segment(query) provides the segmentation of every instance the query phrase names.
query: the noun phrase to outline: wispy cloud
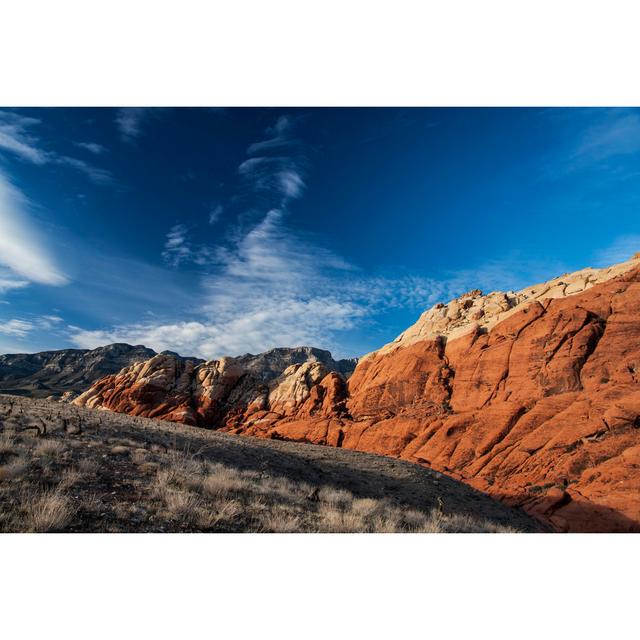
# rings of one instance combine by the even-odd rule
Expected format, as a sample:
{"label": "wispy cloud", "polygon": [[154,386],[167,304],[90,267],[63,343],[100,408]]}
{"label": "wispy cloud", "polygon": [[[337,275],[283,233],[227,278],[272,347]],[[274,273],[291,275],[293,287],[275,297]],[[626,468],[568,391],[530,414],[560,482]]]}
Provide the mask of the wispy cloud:
{"label": "wispy cloud", "polygon": [[305,186],[300,161],[288,156],[279,156],[271,157],[261,156],[247,159],[239,166],[238,171],[241,176],[246,179],[255,191],[271,192],[284,198],[296,198],[300,196]]}
{"label": "wispy cloud", "polygon": [[[115,120],[117,126],[123,139],[128,142],[131,142],[141,135],[143,123],[154,110],[146,107],[126,107],[118,110]],[[159,111],[157,108],[155,111]]]}
{"label": "wispy cloud", "polygon": [[8,152],[18,157],[22,160],[38,165],[58,165],[70,167],[84,174],[93,182],[97,184],[106,184],[112,181],[112,175],[106,170],[95,167],[85,161],[47,149],[39,138],[33,134],[33,128],[41,123],[39,119],[23,116],[9,111],[0,111],[0,151]]}
{"label": "wispy cloud", "polygon": [[268,128],[265,132],[271,138],[249,145],[247,153],[249,157],[238,167],[238,172],[254,192],[274,195],[275,199],[272,204],[284,208],[291,199],[300,198],[305,187],[304,174],[306,159],[301,152],[301,142],[292,136],[296,119],[289,116],[281,116],[272,127]]}
{"label": "wispy cloud", "polygon": [[[217,257],[223,264],[220,273],[206,277],[204,281],[205,297],[203,305],[198,310],[201,320],[163,323],[140,323],[99,331],[74,331],[73,340],[78,346],[91,347],[108,342],[123,341],[146,344],[160,350],[171,349],[212,357],[249,351],[261,351],[274,346],[301,344],[322,344],[334,329],[352,327],[354,318],[362,314],[357,305],[326,292],[321,282],[324,278],[320,271],[341,261],[327,252],[313,250],[287,234],[274,219],[268,218],[243,238],[236,247]],[[314,285],[320,288],[314,292]]]}
{"label": "wispy cloud", "polygon": [[166,322],[139,322],[96,331],[74,329],[72,339],[80,347],[91,348],[110,342],[142,343],[157,350],[169,349],[208,358],[262,351],[278,346],[313,345],[328,348],[341,355],[355,355],[337,341],[336,334],[365,326],[374,326],[378,315],[393,309],[409,309],[418,314],[437,302],[446,301],[473,288],[492,290],[519,288],[559,274],[563,271],[562,265],[534,264],[510,257],[472,269],[447,273],[437,279],[409,274],[393,276],[365,274],[339,256],[321,246],[317,239],[297,233],[287,227],[282,211],[270,210],[263,219],[231,246],[217,251],[217,272],[205,276],[202,281],[203,295],[191,308],[198,319]]}
{"label": "wispy cloud", "polygon": [[[311,238],[293,232],[286,224],[288,201],[301,195],[304,185],[301,168],[304,160],[297,148],[295,154],[284,154],[293,146],[290,120],[282,117],[266,133],[273,137],[249,147],[249,153],[263,153],[278,147],[278,156],[249,157],[238,169],[245,185],[253,192],[267,195],[274,206],[265,210],[261,218],[242,233],[238,231],[230,245],[212,247],[194,244],[188,240],[188,228],[181,223],[172,227],[167,235],[163,253],[164,260],[174,267],[190,261],[207,267],[208,272],[202,279],[203,298],[192,306],[198,319],[169,322],[142,322],[96,331],[75,328],[72,333],[74,343],[81,346],[92,346],[111,341],[143,342],[157,349],[169,348],[211,357],[248,351],[260,351],[279,345],[326,344],[333,332],[350,328],[366,311],[350,293],[343,295],[334,280],[337,274],[352,273],[354,268],[340,257],[323,248]],[[213,210],[215,220],[222,212],[221,206]]]}
{"label": "wispy cloud", "polygon": [[5,289],[22,287],[31,282],[57,286],[67,284],[68,278],[60,269],[50,254],[42,235],[32,222],[28,213],[29,201],[10,181],[6,176],[0,173],[0,265],[4,267],[0,274],[0,287]]}
{"label": "wispy cloud", "polygon": [[595,255],[595,266],[600,267],[607,267],[611,265],[629,260],[632,256],[640,251],[640,235],[635,235],[625,235],[618,238],[609,246],[599,251]]}
{"label": "wispy cloud", "polygon": [[26,117],[10,112],[4,111],[0,111],[0,150],[5,150],[17,155],[24,160],[37,164],[45,164],[49,158],[49,154],[39,147],[39,140],[28,131],[31,127],[40,123],[40,121],[34,118]]}
{"label": "wispy cloud", "polygon": [[167,234],[162,256],[165,261],[172,266],[179,266],[181,262],[187,261],[191,257],[192,251],[187,242],[187,227],[181,223],[172,227]]}
{"label": "wispy cloud", "polygon": [[575,159],[581,161],[602,161],[615,156],[634,154],[640,152],[640,115],[637,110],[619,109],[598,110],[599,119],[586,129],[583,134],[574,155]]}
{"label": "wispy cloud", "polygon": [[220,219],[223,213],[224,209],[221,205],[217,205],[211,210],[209,214],[208,221],[210,225],[215,225]]}
{"label": "wispy cloud", "polygon": [[200,306],[191,310],[199,316],[196,320],[165,322],[139,322],[96,331],[75,328],[71,338],[78,347],[91,348],[111,342],[141,343],[158,350],[167,349],[207,358],[251,352],[256,353],[278,346],[312,345],[330,349],[337,355],[361,355],[339,341],[338,334],[363,327],[375,328],[379,316],[393,309],[411,310],[416,315],[438,302],[445,302],[473,288],[480,288],[487,292],[494,290],[517,289],[560,274],[565,270],[560,265],[527,265],[526,261],[508,259],[463,271],[451,272],[436,278],[408,274],[396,276],[367,275],[316,243],[286,228],[278,214],[268,216],[239,241],[237,245],[217,258],[224,263],[221,271],[203,279],[204,296]]}
{"label": "wispy cloud", "polygon": [[78,142],[74,143],[77,147],[82,148],[96,155],[100,155],[105,153],[106,149],[104,146],[97,143],[89,142]]}
{"label": "wispy cloud", "polygon": [[169,265],[173,267],[178,267],[184,263],[190,262],[201,266],[211,263],[213,257],[213,253],[211,249],[204,245],[194,245],[188,239],[188,228],[182,224],[178,224],[173,226],[167,234],[162,255],[164,261]]}
{"label": "wispy cloud", "polygon": [[94,166],[82,160],[66,156],[58,156],[55,161],[57,164],[69,166],[86,175],[93,183],[101,185],[110,184],[113,180],[112,175],[106,170]]}
{"label": "wispy cloud", "polygon": [[261,155],[267,152],[278,151],[279,153],[282,149],[300,143],[293,136],[293,131],[296,121],[292,116],[284,115],[278,118],[273,126],[269,127],[265,133],[271,137],[265,140],[254,143],[249,146],[246,153],[251,156],[256,155]]}
{"label": "wispy cloud", "polygon": [[59,327],[64,321],[62,317],[54,315],[43,315],[37,319],[36,324],[39,328],[44,329],[51,329],[55,327]]}
{"label": "wispy cloud", "polygon": [[0,322],[0,333],[5,335],[22,338],[26,337],[30,331],[34,328],[34,325],[30,322],[17,319],[13,319],[5,322]]}
{"label": "wispy cloud", "polygon": [[252,191],[267,191],[271,205],[247,228],[239,229],[225,245],[213,247],[198,245],[189,240],[189,229],[183,224],[174,225],[167,235],[163,257],[173,267],[193,261],[203,267],[200,298],[194,297],[190,309],[192,319],[138,321],[98,330],[72,329],[72,341],[79,346],[90,348],[109,342],[120,341],[145,344],[157,350],[169,349],[208,358],[262,351],[278,346],[313,345],[332,349],[342,355],[356,355],[339,343],[341,332],[374,325],[378,316],[394,309],[413,310],[417,314],[439,301],[446,301],[472,288],[519,288],[562,272],[562,265],[536,265],[513,257],[472,269],[441,274],[437,277],[408,274],[393,275],[367,274],[324,246],[321,238],[296,232],[291,226],[288,205],[292,199],[301,195],[304,186],[300,167],[304,165],[303,146],[296,140],[294,154],[288,154],[292,131],[291,122],[282,119],[270,129],[269,145],[250,145],[249,153],[277,148],[279,155],[252,157],[241,164],[239,172]]}
{"label": "wispy cloud", "polygon": [[[20,277],[9,269],[0,265],[0,294],[3,294],[11,290],[23,288],[29,285],[29,281]],[[0,301],[0,303],[8,303],[5,301]]]}
{"label": "wispy cloud", "polygon": [[45,315],[46,316],[35,317],[28,320],[15,318],[4,322],[0,321],[0,334],[21,338],[27,337],[31,332],[39,330],[44,330],[48,331],[60,326],[64,322],[63,318],[57,316]]}

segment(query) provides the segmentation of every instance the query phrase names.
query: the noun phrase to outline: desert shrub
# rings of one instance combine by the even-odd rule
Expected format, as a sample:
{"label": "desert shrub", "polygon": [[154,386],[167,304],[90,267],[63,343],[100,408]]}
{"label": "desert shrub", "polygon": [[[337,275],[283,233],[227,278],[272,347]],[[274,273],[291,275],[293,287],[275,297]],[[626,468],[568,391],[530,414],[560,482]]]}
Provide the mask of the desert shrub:
{"label": "desert shrub", "polygon": [[27,494],[23,499],[25,515],[25,530],[31,532],[43,532],[58,531],[64,528],[73,518],[74,510],[69,499],[60,490],[51,490],[36,494]]}
{"label": "desert shrub", "polygon": [[36,447],[33,454],[38,457],[42,457],[52,459],[59,457],[67,450],[65,446],[61,441],[50,439],[44,439]]}
{"label": "desert shrub", "polygon": [[270,510],[263,514],[260,520],[261,525],[260,530],[264,532],[277,533],[295,533],[301,531],[301,517],[285,512],[287,511]]}
{"label": "desert shrub", "polygon": [[322,487],[319,492],[319,497],[320,501],[333,505],[339,505],[344,506],[350,504],[353,500],[353,495],[348,491],[331,487]]}
{"label": "desert shrub", "polygon": [[209,529],[223,523],[232,523],[243,511],[242,505],[238,500],[226,499],[218,500],[211,504],[200,505],[194,517],[196,524],[203,529]]}
{"label": "desert shrub", "polygon": [[221,465],[212,465],[208,470],[207,474],[202,481],[202,488],[205,493],[212,496],[222,496],[233,492],[237,492],[248,489],[249,481],[241,476],[237,470]]}
{"label": "desert shrub", "polygon": [[67,468],[62,472],[58,486],[58,490],[64,491],[77,484],[83,479],[82,473],[77,469],[71,468]]}

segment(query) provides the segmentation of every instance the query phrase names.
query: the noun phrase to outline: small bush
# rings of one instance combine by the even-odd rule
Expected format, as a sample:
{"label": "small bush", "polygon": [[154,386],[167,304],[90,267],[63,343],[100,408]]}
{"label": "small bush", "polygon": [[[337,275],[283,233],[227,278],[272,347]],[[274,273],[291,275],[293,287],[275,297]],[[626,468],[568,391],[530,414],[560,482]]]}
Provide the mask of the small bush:
{"label": "small bush", "polygon": [[38,444],[34,451],[34,455],[38,457],[42,457],[51,459],[60,457],[66,450],[64,444],[57,440],[44,440]]}
{"label": "small bush", "polygon": [[25,503],[25,527],[26,531],[35,532],[42,532],[59,531],[69,524],[73,516],[74,511],[68,498],[58,490],[44,492],[40,495],[32,496],[27,496],[24,501]]}

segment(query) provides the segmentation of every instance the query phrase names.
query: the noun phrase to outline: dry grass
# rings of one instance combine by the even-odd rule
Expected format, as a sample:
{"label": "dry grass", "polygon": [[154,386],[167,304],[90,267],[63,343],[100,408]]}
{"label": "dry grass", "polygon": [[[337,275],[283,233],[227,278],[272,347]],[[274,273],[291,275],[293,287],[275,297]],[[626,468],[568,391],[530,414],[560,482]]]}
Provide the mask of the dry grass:
{"label": "dry grass", "polygon": [[58,490],[64,491],[70,488],[75,485],[77,485],[84,479],[84,475],[80,470],[72,468],[67,468],[62,472],[58,486]]}
{"label": "dry grass", "polygon": [[47,439],[41,441],[36,447],[34,451],[34,456],[53,459],[61,456],[66,451],[66,447],[61,441]]}
{"label": "dry grass", "polygon": [[254,471],[244,471],[217,463],[203,463],[174,456],[170,463],[156,474],[155,494],[160,498],[171,517],[195,524],[207,529],[226,524],[244,531],[286,533],[311,532],[344,533],[434,533],[476,531],[513,531],[470,516],[446,515],[437,509],[426,512],[399,507],[384,499],[360,498],[345,490],[329,486],[315,487],[307,483],[298,483],[283,477],[273,477]]}
{"label": "dry grass", "polygon": [[208,495],[217,497],[240,491],[244,488],[246,484],[237,470],[219,465],[217,465],[208,471],[210,472],[201,480],[203,491]]}
{"label": "dry grass", "polygon": [[[173,432],[145,431],[137,419],[93,412],[63,413],[76,410],[56,407],[57,414],[47,405],[33,417],[28,413],[28,402],[15,400],[10,410],[0,401],[0,531],[109,531],[304,532],[349,533],[446,532],[480,532],[514,530],[477,517],[438,510],[411,508],[384,498],[359,495],[345,489],[354,486],[326,474],[337,486],[308,479],[318,477],[317,473],[277,474],[262,460],[254,460],[250,468],[217,462],[201,443],[194,451],[187,441],[179,448]],[[47,424],[47,435],[39,438],[37,431],[23,429],[34,420],[40,424],[51,411],[52,417]],[[291,460],[284,457],[286,473],[291,473]],[[238,464],[246,464],[239,446]],[[229,459],[227,448],[222,453]]]}
{"label": "dry grass", "polygon": [[276,510],[270,510],[261,517],[261,523],[264,531],[272,533],[286,533],[297,532],[302,529],[302,521],[300,517]]}
{"label": "dry grass", "polygon": [[13,435],[5,432],[0,435],[0,456],[11,454],[15,451],[15,440]]}
{"label": "dry grass", "polygon": [[0,466],[0,481],[6,481],[19,479],[27,472],[29,465],[26,459],[22,458],[16,458],[7,464]]}
{"label": "dry grass", "polygon": [[83,476],[90,476],[96,473],[99,467],[99,463],[93,458],[87,457],[83,457],[78,461],[77,465],[77,469],[79,473]]}
{"label": "dry grass", "polygon": [[59,489],[46,491],[39,495],[26,495],[23,502],[25,510],[25,530],[29,532],[48,532],[61,530],[69,523],[73,516],[74,510],[69,499]]}
{"label": "dry grass", "polygon": [[172,517],[182,520],[190,519],[200,506],[201,502],[195,494],[179,489],[166,489],[163,495],[164,502],[167,509]]}

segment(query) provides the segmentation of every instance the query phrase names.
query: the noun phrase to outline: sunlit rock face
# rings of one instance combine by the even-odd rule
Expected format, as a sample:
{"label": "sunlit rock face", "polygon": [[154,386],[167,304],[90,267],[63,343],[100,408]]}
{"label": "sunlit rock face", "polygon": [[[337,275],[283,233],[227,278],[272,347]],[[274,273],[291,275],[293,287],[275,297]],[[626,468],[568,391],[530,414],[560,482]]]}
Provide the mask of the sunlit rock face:
{"label": "sunlit rock face", "polygon": [[436,305],[393,342],[362,358],[348,380],[338,366],[310,352],[294,362],[277,362],[266,375],[236,358],[195,365],[156,357],[100,381],[74,402],[135,414],[154,416],[250,435],[338,446],[404,458],[445,472],[530,513],[564,531],[640,531],[640,261],[637,257],[608,269],[587,269],[515,292],[482,294],[474,290],[445,305]]}
{"label": "sunlit rock face", "polygon": [[328,412],[329,395],[337,393],[334,388],[340,384],[344,397],[346,386],[345,377],[353,367],[354,361],[334,361],[329,352],[307,347],[275,349],[256,356],[248,355],[199,363],[161,354],[126,368],[116,374],[104,377],[74,401],[78,405],[94,408],[102,408],[134,415],[161,418],[209,428],[238,428],[243,424],[268,414],[280,419],[295,415],[306,405],[308,411],[315,413],[315,401]]}

